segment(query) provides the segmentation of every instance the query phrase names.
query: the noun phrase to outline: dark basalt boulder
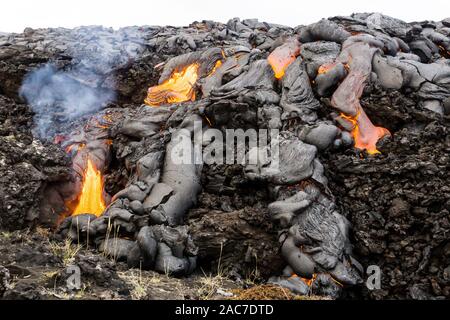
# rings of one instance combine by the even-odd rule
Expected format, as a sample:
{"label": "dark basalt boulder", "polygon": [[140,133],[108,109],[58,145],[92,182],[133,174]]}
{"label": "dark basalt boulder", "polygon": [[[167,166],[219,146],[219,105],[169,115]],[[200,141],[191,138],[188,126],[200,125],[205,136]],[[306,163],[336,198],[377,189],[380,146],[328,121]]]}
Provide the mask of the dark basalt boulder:
{"label": "dark basalt boulder", "polygon": [[[272,150],[272,152],[280,154],[278,160],[275,155],[269,160],[270,166],[268,163],[260,161],[268,158],[260,155],[253,154],[253,156],[257,156],[258,161],[256,165],[248,164],[245,168],[245,174],[249,179],[259,181],[265,181],[277,184],[293,184],[312,176],[314,168],[313,167],[313,161],[317,152],[317,148],[311,145],[302,142],[298,138],[292,137],[285,139],[282,138],[278,141],[279,145],[279,150]],[[267,150],[254,150],[253,153],[256,152],[267,153]]]}
{"label": "dark basalt boulder", "polygon": [[339,132],[339,130],[336,126],[329,124],[321,123],[311,127],[305,126],[299,134],[300,139],[308,144],[314,145],[320,150],[324,150],[328,148],[332,144]]}

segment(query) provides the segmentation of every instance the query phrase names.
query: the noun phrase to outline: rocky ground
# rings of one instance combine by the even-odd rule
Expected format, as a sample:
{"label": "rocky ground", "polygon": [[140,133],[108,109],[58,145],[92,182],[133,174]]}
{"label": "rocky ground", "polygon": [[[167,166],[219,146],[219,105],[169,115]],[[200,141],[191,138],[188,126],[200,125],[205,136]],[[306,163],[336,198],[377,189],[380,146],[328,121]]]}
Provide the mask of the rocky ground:
{"label": "rocky ground", "polygon": [[[145,109],[140,109],[148,88],[158,83],[163,63],[176,56],[215,47],[245,46],[253,59],[264,58],[293,35],[305,43],[301,53],[311,80],[327,55],[337,56],[342,44],[333,35],[328,39],[315,39],[322,31],[306,25],[292,28],[250,20],[233,19],[226,24],[204,21],[183,28],[146,26],[125,28],[118,31],[97,27],[66,29],[27,29],[21,34],[0,34],[0,297],[7,299],[249,299],[259,298],[295,299],[300,297],[281,287],[265,283],[269,277],[282,273],[285,262],[280,252],[279,227],[272,219],[268,207],[273,201],[271,192],[267,186],[250,181],[240,166],[205,166],[200,177],[202,189],[196,205],[188,211],[184,223],[198,250],[196,271],[188,276],[175,277],[138,268],[129,269],[126,263],[106,257],[95,248],[58,238],[42,218],[42,201],[49,187],[71,180],[71,158],[55,142],[55,138],[87,120],[91,114],[68,121],[56,120],[42,132],[36,132],[36,122],[47,121],[46,112],[30,106],[20,94],[23,81],[28,73],[50,61],[60,70],[70,70],[69,77],[81,84],[108,92],[114,91],[115,99],[108,104],[108,110],[119,110],[122,116],[107,134],[113,138],[110,167],[105,174],[107,192],[113,195],[125,188],[134,177],[134,164],[149,150],[148,139],[135,132],[123,135],[124,120],[147,116]],[[364,89],[360,104],[372,121],[393,134],[379,145],[380,155],[369,156],[352,148],[325,146],[317,156],[324,167],[330,193],[338,211],[353,224],[349,239],[354,248],[353,254],[363,266],[378,265],[382,271],[382,289],[371,291],[361,284],[344,290],[343,298],[352,299],[441,299],[450,297],[450,245],[449,128],[450,98],[447,76],[436,85],[436,76],[418,89],[386,87],[385,79],[372,79]],[[368,33],[383,39],[399,38],[420,61],[427,64],[438,62],[448,66],[450,21],[407,23],[384,16],[356,13],[351,17],[329,18],[351,34]],[[223,109],[230,108],[232,126],[253,126],[253,109],[245,105],[246,101],[233,102],[228,105],[216,105],[209,118],[218,120]],[[325,123],[335,123],[330,112],[332,105],[330,94],[321,92],[312,80],[318,118]],[[81,290],[71,290],[66,287],[67,266],[79,265],[83,276]],[[157,117],[165,118],[164,125],[176,128],[187,113],[181,105],[177,112],[162,111]],[[290,131],[298,123],[305,125],[302,119],[283,119],[283,127]],[[163,132],[155,140],[160,144],[167,143],[168,135]],[[228,81],[237,75],[228,74],[223,77]],[[280,85],[275,85],[274,91],[281,92]],[[250,117],[239,116],[240,111]],[[306,185],[313,179],[304,179]]]}
{"label": "rocky ground", "polygon": [[[273,285],[258,285],[252,277],[237,281],[229,278],[219,265],[213,270],[197,273],[186,278],[176,278],[165,274],[137,269],[129,269],[125,263],[115,261],[101,254],[92,248],[85,248],[73,243],[56,241],[52,239],[51,230],[40,228],[33,230],[25,230],[10,232],[4,231],[0,233],[0,265],[0,293],[3,299],[30,299],[37,300],[72,299],[83,300],[87,299],[114,300],[161,300],[174,299],[178,300],[245,299],[325,299],[321,297],[302,297],[294,295],[287,289]],[[82,273],[80,289],[71,289],[67,287],[67,281],[72,273],[70,266],[77,265]]]}

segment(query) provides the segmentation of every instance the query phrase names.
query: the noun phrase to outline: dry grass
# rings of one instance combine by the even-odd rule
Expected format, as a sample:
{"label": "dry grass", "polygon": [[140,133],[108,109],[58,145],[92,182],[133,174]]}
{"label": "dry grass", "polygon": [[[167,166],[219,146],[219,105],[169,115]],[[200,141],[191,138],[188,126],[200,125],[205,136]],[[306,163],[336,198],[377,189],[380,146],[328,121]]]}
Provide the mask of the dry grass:
{"label": "dry grass", "polygon": [[42,237],[48,238],[50,235],[51,231],[49,229],[38,226],[35,229],[35,233]]}
{"label": "dry grass", "polygon": [[42,273],[42,276],[44,280],[53,280],[60,274],[60,270],[54,270],[50,271],[47,271]]}
{"label": "dry grass", "polygon": [[240,289],[232,290],[235,296],[230,299],[237,300],[328,300],[330,298],[311,295],[305,296],[301,296],[293,294],[290,290],[277,285],[271,284],[262,284],[264,285],[259,285],[246,289]]}
{"label": "dry grass", "polygon": [[82,299],[84,299],[86,295],[85,289],[83,286],[81,289],[76,292],[67,292],[63,290],[59,290],[56,288],[42,288],[41,290],[41,294],[45,296],[48,296],[56,298],[61,300]]}
{"label": "dry grass", "polygon": [[[102,255],[105,257],[108,257],[112,259],[116,262],[117,262],[117,256],[114,254],[117,253],[117,242],[119,238],[120,225],[114,226],[111,222],[111,217],[108,217],[108,225],[106,234],[104,242],[104,247]],[[112,240],[112,248],[109,248],[108,243],[109,245],[109,240]],[[113,255],[109,254],[108,255],[109,249],[112,254]]]}
{"label": "dry grass", "polygon": [[210,300],[216,294],[218,289],[220,289],[223,285],[223,284],[226,279],[222,274],[212,275],[208,275],[204,274],[199,280],[200,285],[201,285],[198,291],[199,298],[205,300]]}
{"label": "dry grass", "polygon": [[50,296],[59,299],[64,300],[68,300],[73,296],[67,292],[59,291],[55,288],[50,288],[52,289],[46,288],[42,288],[41,293],[42,295],[46,296]]}
{"label": "dry grass", "polygon": [[77,244],[73,244],[71,240],[70,239],[66,239],[63,243],[50,241],[49,243],[50,249],[54,255],[60,258],[65,266],[72,264],[76,256],[79,252],[81,250],[81,246]]}
{"label": "dry grass", "polygon": [[215,275],[211,274],[206,274],[202,269],[203,275],[199,281],[201,286],[198,290],[198,292],[200,299],[209,300],[216,294],[218,289],[222,287],[225,280],[227,279],[225,275],[225,271],[221,265],[221,261],[223,248],[223,244],[221,244],[221,248],[220,253],[217,269],[217,273]]}
{"label": "dry grass", "polygon": [[290,300],[294,299],[294,296],[289,289],[274,285],[270,285],[264,284],[266,285],[259,285],[246,289],[237,289],[232,292],[236,295],[231,299],[244,300]]}
{"label": "dry grass", "polygon": [[6,240],[11,238],[12,237],[12,233],[7,231],[3,231],[1,232],[0,233],[0,238],[4,239]]}
{"label": "dry grass", "polygon": [[143,276],[142,270],[131,269],[123,272],[118,272],[118,276],[128,283],[133,287],[131,291],[131,296],[133,300],[141,300],[147,296],[147,288],[153,285],[158,284],[161,282],[160,276],[156,274],[152,274],[151,276]]}

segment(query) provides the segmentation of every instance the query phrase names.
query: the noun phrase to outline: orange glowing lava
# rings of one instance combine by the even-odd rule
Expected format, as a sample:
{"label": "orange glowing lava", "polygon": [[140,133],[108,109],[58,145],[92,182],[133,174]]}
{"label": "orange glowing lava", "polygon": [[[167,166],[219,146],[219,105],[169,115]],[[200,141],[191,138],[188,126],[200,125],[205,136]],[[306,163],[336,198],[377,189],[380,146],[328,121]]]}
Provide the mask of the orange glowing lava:
{"label": "orange glowing lava", "polygon": [[159,85],[149,88],[147,98],[145,99],[145,103],[150,106],[157,106],[168,103],[173,103],[189,101],[195,101],[195,93],[194,86],[198,78],[198,73],[199,65],[195,63],[190,65],[189,65],[179,72],[176,71],[172,73],[171,77]]}
{"label": "orange glowing lava", "polygon": [[214,74],[218,68],[220,68],[222,64],[222,61],[221,60],[217,60],[217,63],[216,61],[215,65],[212,70],[209,74],[208,77]]}
{"label": "orange glowing lava", "polygon": [[286,42],[286,43],[276,48],[268,57],[268,61],[272,68],[277,79],[281,79],[284,75],[287,68],[291,63],[295,61],[296,57],[300,54],[300,43],[296,40]]}
{"label": "orange glowing lava", "polygon": [[78,203],[74,210],[73,209],[72,215],[84,214],[85,213],[95,214],[96,216],[100,216],[106,208],[105,202],[103,198],[103,180],[101,172],[97,170],[95,166],[89,158],[87,162],[87,167],[84,173],[82,191],[80,195]]}
{"label": "orange glowing lava", "polygon": [[341,117],[351,122],[354,127],[351,133],[353,137],[354,141],[354,147],[361,150],[365,150],[369,154],[376,154],[380,153],[376,147],[378,140],[387,135],[390,135],[390,132],[386,129],[382,127],[378,127],[373,124],[368,117],[364,111],[360,109],[357,115],[353,117],[341,113]]}

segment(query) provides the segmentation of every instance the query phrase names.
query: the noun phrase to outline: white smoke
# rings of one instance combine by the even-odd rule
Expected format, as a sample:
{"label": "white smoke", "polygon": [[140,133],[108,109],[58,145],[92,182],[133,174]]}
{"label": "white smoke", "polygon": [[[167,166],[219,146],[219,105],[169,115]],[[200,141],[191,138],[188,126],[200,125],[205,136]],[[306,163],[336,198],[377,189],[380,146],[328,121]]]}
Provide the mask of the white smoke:
{"label": "white smoke", "polygon": [[103,108],[109,103],[114,101],[116,96],[114,88],[101,87],[107,77],[111,79],[115,71],[124,67],[144,51],[144,46],[140,45],[142,34],[139,29],[131,28],[124,28],[117,31],[108,28],[98,27],[80,27],[72,30],[52,31],[57,33],[56,38],[62,39],[55,42],[67,43],[67,48],[62,54],[72,57],[71,64],[64,70],[58,70],[55,64],[49,63],[27,74],[23,81],[19,94],[31,107],[35,114],[34,122],[35,122],[34,134],[43,139],[50,138],[55,132],[55,125],[60,125],[71,121],[85,115],[92,114]]}
{"label": "white smoke", "polygon": [[61,116],[57,121],[64,122],[71,121],[79,117],[87,114],[94,113],[102,108],[108,103],[114,100],[115,96],[114,91],[89,87],[75,80],[70,76],[71,72],[58,71],[55,66],[50,63],[28,74],[25,78],[19,92],[31,107],[35,114],[35,133],[41,138],[46,138],[49,130],[52,125],[52,113],[57,113]]}

